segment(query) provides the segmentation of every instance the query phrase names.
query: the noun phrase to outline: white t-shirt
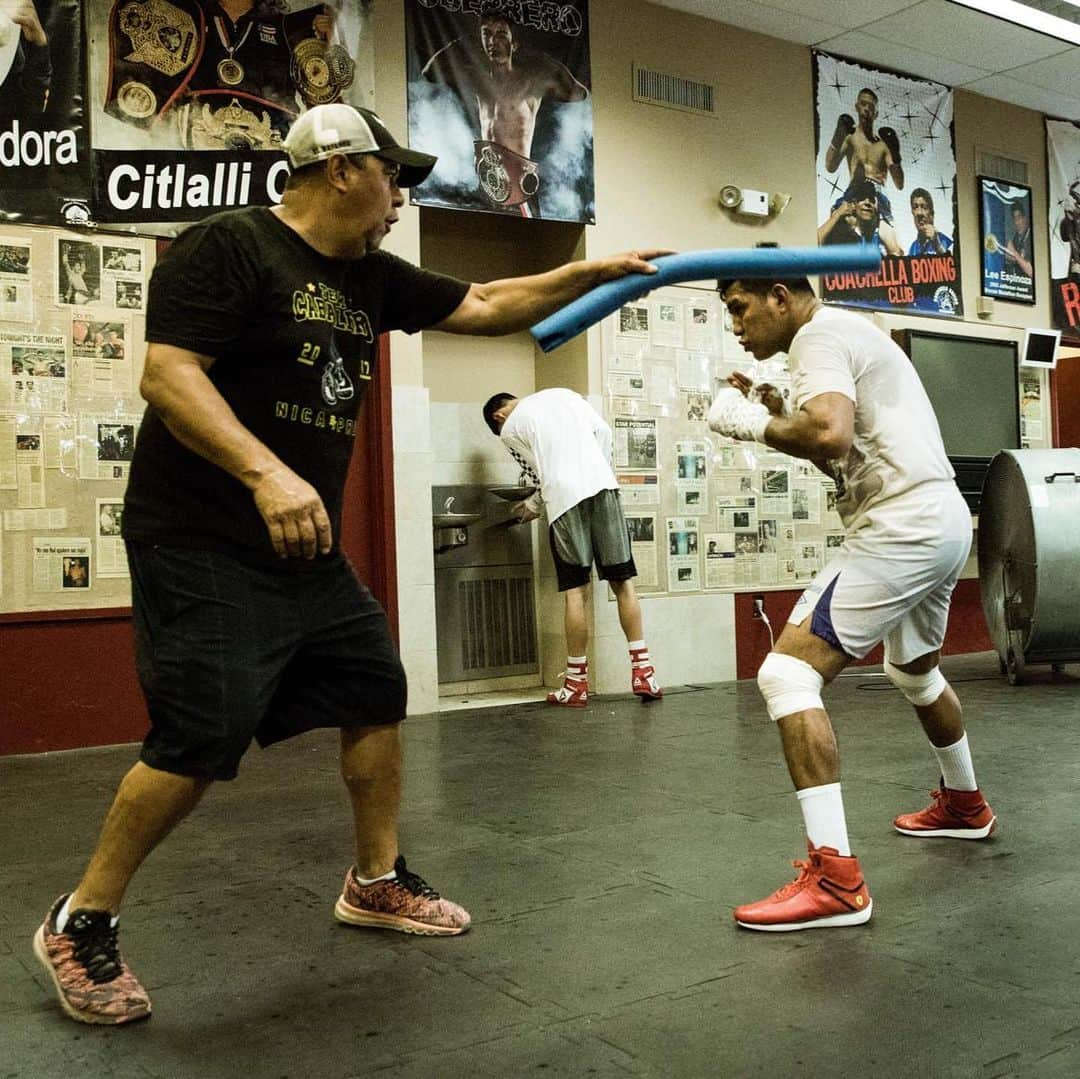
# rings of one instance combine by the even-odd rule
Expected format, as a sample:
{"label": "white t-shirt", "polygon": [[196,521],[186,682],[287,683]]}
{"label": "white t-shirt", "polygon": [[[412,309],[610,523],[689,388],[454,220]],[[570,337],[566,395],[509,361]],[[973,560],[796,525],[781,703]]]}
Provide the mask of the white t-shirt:
{"label": "white t-shirt", "polygon": [[550,524],[573,506],[605,489],[617,489],[618,485],[611,466],[612,430],[598,413],[578,394],[562,387],[539,391],[521,399],[504,423],[500,436],[505,445],[536,474],[540,486],[539,497],[529,498],[530,507],[537,511],[545,503]]}
{"label": "white t-shirt", "polygon": [[822,308],[795,334],[789,353],[794,408],[825,392],[841,393],[855,403],[853,444],[845,457],[827,462],[837,484],[837,509],[849,533],[871,527],[914,538],[934,533],[935,523],[919,512],[923,500],[914,489],[925,483],[946,483],[955,475],[946,455],[937,420],[925,391],[910,360],[890,338],[868,320],[853,313],[832,308]]}

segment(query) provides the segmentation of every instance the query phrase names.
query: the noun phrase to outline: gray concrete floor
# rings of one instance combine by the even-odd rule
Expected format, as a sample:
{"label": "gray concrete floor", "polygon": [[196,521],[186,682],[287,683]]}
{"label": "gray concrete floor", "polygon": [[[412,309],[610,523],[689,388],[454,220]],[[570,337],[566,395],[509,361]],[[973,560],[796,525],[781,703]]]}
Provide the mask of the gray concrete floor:
{"label": "gray concrete floor", "polygon": [[1076,1077],[1080,1074],[1080,869],[1074,855],[1080,748],[1077,739],[1079,668],[1033,668],[1031,684],[1013,689],[1000,678],[995,655],[949,659],[945,668],[965,703],[979,779],[999,816],[999,833],[986,843],[905,839],[890,829],[893,813],[921,807],[937,773],[908,706],[882,679],[858,672],[827,691],[841,742],[849,828],[875,898],[874,920],[865,927],[762,935],[735,928],[729,909],[770,891],[792,875],[788,860],[803,853],[800,820],[771,725],[752,683],[675,689],[656,706],[625,698],[595,700],[585,712],[557,712],[541,704],[412,719],[407,723],[407,779],[401,843],[412,868],[473,912],[473,930],[461,938],[431,939],[340,926],[330,915],[350,854],[346,801],[335,772],[336,735],[323,732],[247,757],[237,782],[217,786],[136,877],[121,924],[125,956],[153,995],[153,1018],[127,1029],[90,1028],[64,1019],[30,950],[30,937],[55,896],[73,885],[116,784],[135,756],[133,746],[0,760],[0,1077],[361,1077],[673,1076]]}

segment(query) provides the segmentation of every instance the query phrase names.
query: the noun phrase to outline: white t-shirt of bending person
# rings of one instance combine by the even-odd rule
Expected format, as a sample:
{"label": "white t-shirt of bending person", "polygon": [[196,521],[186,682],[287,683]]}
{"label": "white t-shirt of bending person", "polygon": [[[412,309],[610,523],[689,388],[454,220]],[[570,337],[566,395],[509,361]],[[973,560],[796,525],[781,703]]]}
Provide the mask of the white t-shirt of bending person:
{"label": "white t-shirt of bending person", "polygon": [[884,333],[866,319],[846,311],[822,307],[795,335],[789,353],[794,407],[799,408],[818,395],[829,392],[841,393],[855,403],[853,444],[845,457],[827,462],[837,485],[837,509],[849,534],[867,528],[884,530],[897,537],[916,539],[939,535],[934,515],[919,511],[926,504],[916,490],[922,485],[950,483],[955,475],[946,455],[937,419],[916,371],[903,351]]}
{"label": "white t-shirt of bending person", "polygon": [[577,393],[562,387],[539,391],[520,400],[503,425],[500,437],[514,456],[534,473],[539,483],[540,491],[527,502],[536,513],[545,504],[549,525],[575,505],[605,489],[617,489],[618,485],[611,466],[612,430],[598,413]]}

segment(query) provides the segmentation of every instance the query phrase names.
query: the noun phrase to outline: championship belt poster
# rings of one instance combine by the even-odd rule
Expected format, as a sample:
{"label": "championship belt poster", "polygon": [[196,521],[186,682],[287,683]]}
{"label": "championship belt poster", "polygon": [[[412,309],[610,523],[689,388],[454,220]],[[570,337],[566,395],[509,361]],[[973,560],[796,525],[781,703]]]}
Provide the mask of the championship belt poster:
{"label": "championship belt poster", "polygon": [[90,187],[89,138],[83,107],[86,97],[85,49],[81,0],[37,0],[33,3],[0,0],[0,220],[57,225],[84,225],[90,218],[88,203]]}
{"label": "championship belt poster", "polygon": [[1080,126],[1070,122],[1046,119],[1049,199],[1049,235],[1052,324],[1072,340],[1080,340]]}
{"label": "championship belt poster", "polygon": [[851,306],[962,318],[960,257],[956,226],[956,168],[953,135],[953,93],[948,87],[814,52],[818,244],[855,243],[875,246],[883,256],[879,271],[822,275],[822,293],[824,300]]}
{"label": "championship belt poster", "polygon": [[339,100],[371,107],[374,75],[368,19],[369,0],[340,0],[334,3],[289,0],[86,0],[90,57],[90,110],[93,150],[93,213],[99,224],[141,224],[143,231],[177,231],[167,224],[193,221],[227,208],[279,202],[288,170],[281,144],[294,118],[308,107]]}
{"label": "championship belt poster", "polygon": [[405,0],[409,141],[414,148],[439,156],[432,176],[409,192],[413,204],[587,223],[595,223],[592,109],[587,0],[567,0],[558,4],[540,4],[526,0]]}

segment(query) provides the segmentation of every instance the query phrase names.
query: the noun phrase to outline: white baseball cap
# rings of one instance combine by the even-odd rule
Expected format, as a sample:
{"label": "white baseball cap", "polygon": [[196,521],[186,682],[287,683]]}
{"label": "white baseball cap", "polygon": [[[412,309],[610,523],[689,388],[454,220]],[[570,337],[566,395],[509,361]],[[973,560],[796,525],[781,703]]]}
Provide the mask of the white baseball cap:
{"label": "white baseball cap", "polygon": [[292,125],[283,144],[293,170],[323,160],[336,153],[349,154],[370,153],[400,165],[398,187],[407,188],[422,183],[430,173],[437,157],[400,146],[377,114],[369,110],[341,103],[332,103],[315,106],[302,113]]}

